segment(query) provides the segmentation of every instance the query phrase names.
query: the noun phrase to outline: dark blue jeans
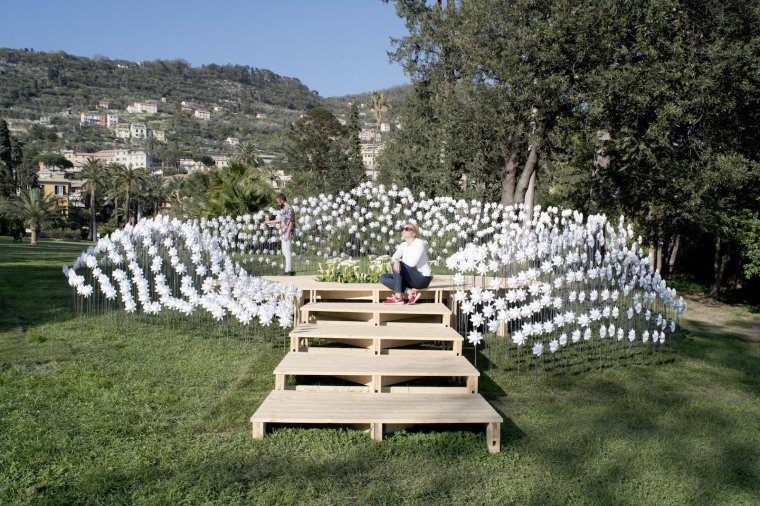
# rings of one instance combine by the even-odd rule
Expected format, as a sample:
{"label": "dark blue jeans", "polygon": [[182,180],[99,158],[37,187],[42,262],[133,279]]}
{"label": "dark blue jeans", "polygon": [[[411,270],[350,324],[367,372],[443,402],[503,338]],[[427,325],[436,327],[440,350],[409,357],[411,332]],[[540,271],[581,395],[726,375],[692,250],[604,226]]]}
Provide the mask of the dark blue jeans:
{"label": "dark blue jeans", "polygon": [[432,279],[432,276],[423,276],[418,269],[409,266],[402,262],[399,262],[400,268],[400,272],[391,274],[385,274],[380,277],[380,282],[387,287],[393,290],[397,293],[404,293],[408,288],[423,289],[428,287]]}

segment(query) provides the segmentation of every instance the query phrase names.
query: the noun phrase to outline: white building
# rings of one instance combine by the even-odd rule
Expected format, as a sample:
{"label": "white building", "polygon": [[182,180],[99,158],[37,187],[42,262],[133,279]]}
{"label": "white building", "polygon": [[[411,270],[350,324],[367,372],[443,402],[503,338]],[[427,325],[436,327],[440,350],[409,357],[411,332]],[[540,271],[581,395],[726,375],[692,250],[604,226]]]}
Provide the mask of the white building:
{"label": "white building", "polygon": [[225,154],[210,154],[211,158],[214,160],[215,164],[218,168],[223,168],[229,166],[230,157]]}
{"label": "white building", "polygon": [[82,112],[80,115],[80,126],[88,126],[92,124],[98,124],[101,120],[101,115],[96,113]]}
{"label": "white building", "polygon": [[129,139],[131,136],[130,125],[126,124],[127,125],[119,125],[115,127],[114,132],[115,130],[115,135],[117,139]]}
{"label": "white building", "polygon": [[231,146],[236,146],[240,144],[240,142],[238,138],[234,137],[227,137],[229,138],[225,139],[225,143]]}
{"label": "white building", "polygon": [[114,129],[118,126],[119,122],[119,116],[115,114],[107,114],[106,117],[106,127],[109,129]]}
{"label": "white building", "polygon": [[127,112],[131,113],[135,113],[156,114],[158,111],[156,103],[152,102],[135,102],[134,105],[127,107]]}
{"label": "white building", "polygon": [[205,110],[197,109],[199,110],[195,110],[194,115],[197,118],[204,120],[209,120],[211,119],[211,115],[209,111]]}
{"label": "white building", "polygon": [[130,125],[130,135],[132,139],[146,139],[148,136],[148,130],[145,124],[139,124],[135,123]]}

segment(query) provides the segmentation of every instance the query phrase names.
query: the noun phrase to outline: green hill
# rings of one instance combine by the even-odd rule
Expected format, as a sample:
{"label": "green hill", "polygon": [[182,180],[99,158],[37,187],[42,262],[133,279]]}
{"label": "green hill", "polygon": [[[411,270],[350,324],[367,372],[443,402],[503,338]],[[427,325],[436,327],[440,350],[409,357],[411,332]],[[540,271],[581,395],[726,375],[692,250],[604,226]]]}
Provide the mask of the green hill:
{"label": "green hill", "polygon": [[[33,142],[35,151],[66,149],[87,152],[122,146],[149,150],[158,161],[167,161],[171,166],[180,157],[191,154],[227,151],[234,149],[224,140],[230,137],[252,142],[259,148],[268,152],[283,153],[287,131],[302,114],[316,106],[324,106],[345,119],[349,110],[348,102],[368,103],[369,93],[324,99],[295,78],[281,76],[269,70],[234,64],[193,67],[183,59],[134,62],[97,56],[92,58],[74,56],[61,51],[49,53],[23,49],[0,48],[0,117],[8,120],[13,130],[27,133],[26,141]],[[80,114],[92,111],[119,115],[119,124],[140,123],[161,134],[161,139],[118,139],[115,130],[80,124]],[[390,119],[410,87],[401,86],[386,91]],[[156,114],[126,112],[135,102],[155,102],[158,109]],[[183,103],[209,111],[211,120],[195,118],[192,110],[183,109]],[[363,122],[374,122],[373,117],[365,105],[362,112]],[[103,100],[108,102],[108,112],[99,106]]]}

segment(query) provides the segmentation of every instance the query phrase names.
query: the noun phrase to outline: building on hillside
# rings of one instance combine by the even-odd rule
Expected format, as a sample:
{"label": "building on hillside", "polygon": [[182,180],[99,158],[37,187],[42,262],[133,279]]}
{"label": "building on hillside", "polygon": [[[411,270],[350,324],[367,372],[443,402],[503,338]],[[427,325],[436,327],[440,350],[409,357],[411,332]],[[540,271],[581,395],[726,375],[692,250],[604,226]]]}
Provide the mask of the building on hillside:
{"label": "building on hillside", "polygon": [[265,119],[267,118],[267,114],[263,113],[257,113],[255,117],[257,118],[255,119]]}
{"label": "building on hillside", "polygon": [[119,125],[115,127],[115,135],[117,139],[130,139],[131,135],[131,130],[129,124],[125,124],[123,125]]}
{"label": "building on hillside", "polygon": [[130,137],[137,140],[144,139],[148,138],[148,130],[145,124],[134,123],[130,125]]}
{"label": "building on hillside", "polygon": [[52,116],[41,116],[39,120],[39,124],[43,126],[52,126],[53,123]]}
{"label": "building on hillside", "polygon": [[178,163],[180,169],[189,174],[195,171],[206,171],[211,169],[205,165],[201,162],[190,158],[181,158]]}
{"label": "building on hillside", "polygon": [[368,180],[373,181],[377,179],[376,168],[376,161],[377,157],[382,151],[385,145],[381,144],[374,146],[371,144],[362,144],[361,149],[362,159],[365,166],[365,173]]}
{"label": "building on hillside", "polygon": [[72,171],[67,171],[54,168],[41,168],[37,174],[37,184],[44,194],[54,197],[62,215],[68,215],[69,211],[69,207],[84,207],[83,191],[84,181],[76,178],[76,173]]}
{"label": "building on hillside", "polygon": [[110,109],[110,100],[108,99],[101,99],[98,103],[98,108],[103,109]]}
{"label": "building on hillside", "polygon": [[365,143],[372,143],[373,141],[377,144],[381,143],[381,134],[376,132],[372,129],[363,128],[360,132],[359,135],[360,142]]}
{"label": "building on hillside", "polygon": [[225,143],[231,146],[237,146],[240,144],[240,140],[236,137],[229,137],[225,139]]}
{"label": "building on hillside", "polygon": [[380,124],[380,132],[390,132],[390,124],[384,122]]}
{"label": "building on hillside", "polygon": [[115,114],[107,114],[106,117],[106,128],[111,129],[115,129],[119,124],[119,116]]}
{"label": "building on hillside", "polygon": [[114,149],[112,150],[103,150],[93,153],[78,153],[71,150],[62,150],[60,153],[75,165],[86,163],[88,158],[93,158],[101,161],[106,165],[114,163],[129,166],[144,168],[151,171],[153,166],[152,156],[144,151],[133,151],[129,149]]}
{"label": "building on hillside", "polygon": [[209,111],[202,109],[198,109],[194,111],[194,116],[202,120],[209,120],[211,119],[211,115]]}
{"label": "building on hillside", "polygon": [[155,114],[158,112],[157,103],[148,101],[150,102],[136,102],[131,106],[127,106],[127,112],[132,113],[136,113]]}
{"label": "building on hillside", "polygon": [[156,131],[152,131],[153,136],[156,140],[161,141],[166,141],[166,135],[164,131],[160,130],[154,130]]}
{"label": "building on hillside", "polygon": [[225,154],[210,154],[211,158],[214,160],[216,167],[220,168],[224,168],[229,166],[230,157]]}
{"label": "building on hillside", "polygon": [[80,126],[88,126],[94,124],[99,124],[101,120],[102,116],[101,114],[90,112],[81,112],[80,115]]}
{"label": "building on hillside", "polygon": [[269,179],[270,186],[276,191],[280,191],[284,190],[287,184],[291,180],[291,176],[286,174],[282,169],[277,169],[274,173]]}

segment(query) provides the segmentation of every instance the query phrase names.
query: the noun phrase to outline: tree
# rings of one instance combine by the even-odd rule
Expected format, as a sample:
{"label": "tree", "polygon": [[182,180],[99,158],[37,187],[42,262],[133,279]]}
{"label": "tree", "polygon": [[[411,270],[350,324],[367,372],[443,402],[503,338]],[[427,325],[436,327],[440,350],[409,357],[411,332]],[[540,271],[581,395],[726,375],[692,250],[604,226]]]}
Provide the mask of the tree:
{"label": "tree", "polygon": [[80,176],[85,183],[83,189],[90,191],[90,203],[91,223],[89,241],[97,241],[96,197],[96,191],[105,185],[108,175],[106,168],[100,159],[88,158],[82,169]]}
{"label": "tree", "polygon": [[44,153],[37,156],[37,161],[48,167],[57,167],[65,169],[68,168],[73,168],[73,163],[62,155],[58,153]]}
{"label": "tree", "polygon": [[253,213],[267,206],[271,201],[272,190],[262,176],[262,172],[256,168],[239,162],[233,162],[227,167],[210,173],[210,183],[205,198],[206,207],[203,214],[208,217],[227,215],[236,216]]}
{"label": "tree", "polygon": [[37,245],[37,231],[51,218],[55,211],[58,203],[50,196],[43,193],[41,189],[36,188],[31,190],[23,190],[17,195],[12,196],[4,205],[3,213],[9,218],[20,220],[27,228],[31,229],[31,245]]}
{"label": "tree", "polygon": [[348,141],[349,145],[348,154],[352,172],[357,172],[365,170],[362,156],[360,135],[361,127],[359,120],[359,114],[358,107],[355,100],[351,105],[347,128]]}
{"label": "tree", "polygon": [[[753,2],[686,2],[678,0],[655,0],[647,2],[572,2],[566,0],[499,2],[484,0],[396,0],[397,13],[405,20],[410,34],[397,41],[394,56],[413,79],[415,93],[401,110],[402,129],[391,137],[389,152],[381,155],[382,169],[424,185],[442,181],[461,181],[462,193],[498,185],[502,204],[528,202],[537,186],[542,199],[592,212],[624,213],[635,222],[649,243],[656,267],[664,271],[675,266],[682,239],[695,230],[713,237],[716,251],[715,274],[722,284],[721,265],[733,273],[745,254],[734,249],[745,243],[727,233],[745,222],[749,235],[754,221],[741,218],[758,215],[757,200],[725,201],[731,215],[717,221],[713,212],[717,198],[755,185],[726,174],[726,160],[740,160],[743,172],[760,158],[755,139],[760,138],[760,80],[756,71],[760,13]],[[721,191],[714,193],[711,181],[721,181]],[[410,166],[409,158],[427,165]],[[440,176],[425,180],[426,172]]]}
{"label": "tree", "polygon": [[131,198],[135,193],[139,191],[147,176],[147,172],[142,168],[130,165],[127,168],[122,166],[116,167],[115,180],[118,191],[122,192],[125,198],[125,223],[130,223],[131,213],[130,205]]}
{"label": "tree", "polygon": [[14,190],[14,182],[12,160],[12,142],[9,129],[7,123],[4,119],[0,119],[0,196],[8,196],[12,194]]}
{"label": "tree", "polygon": [[263,163],[257,154],[257,150],[254,143],[249,140],[238,145],[236,150],[232,157],[232,160],[251,167],[260,167]]}
{"label": "tree", "polygon": [[384,92],[381,91],[372,93],[369,100],[369,108],[375,119],[375,130],[372,143],[373,151],[372,179],[376,181],[376,163],[375,159],[377,146],[376,145],[376,141],[379,134],[384,113],[388,111],[388,106],[385,100]]}
{"label": "tree", "polygon": [[142,198],[146,205],[144,210],[153,216],[158,214],[163,204],[171,200],[172,194],[176,188],[169,186],[163,176],[156,174],[146,176],[141,188]]}
{"label": "tree", "polygon": [[313,195],[323,192],[336,193],[342,190],[347,191],[358,185],[363,180],[363,168],[349,162],[349,138],[346,130],[329,110],[319,107],[310,111],[296,122],[293,131],[289,132],[286,150],[288,161],[286,168],[292,175],[290,183],[293,193],[300,195]]}

